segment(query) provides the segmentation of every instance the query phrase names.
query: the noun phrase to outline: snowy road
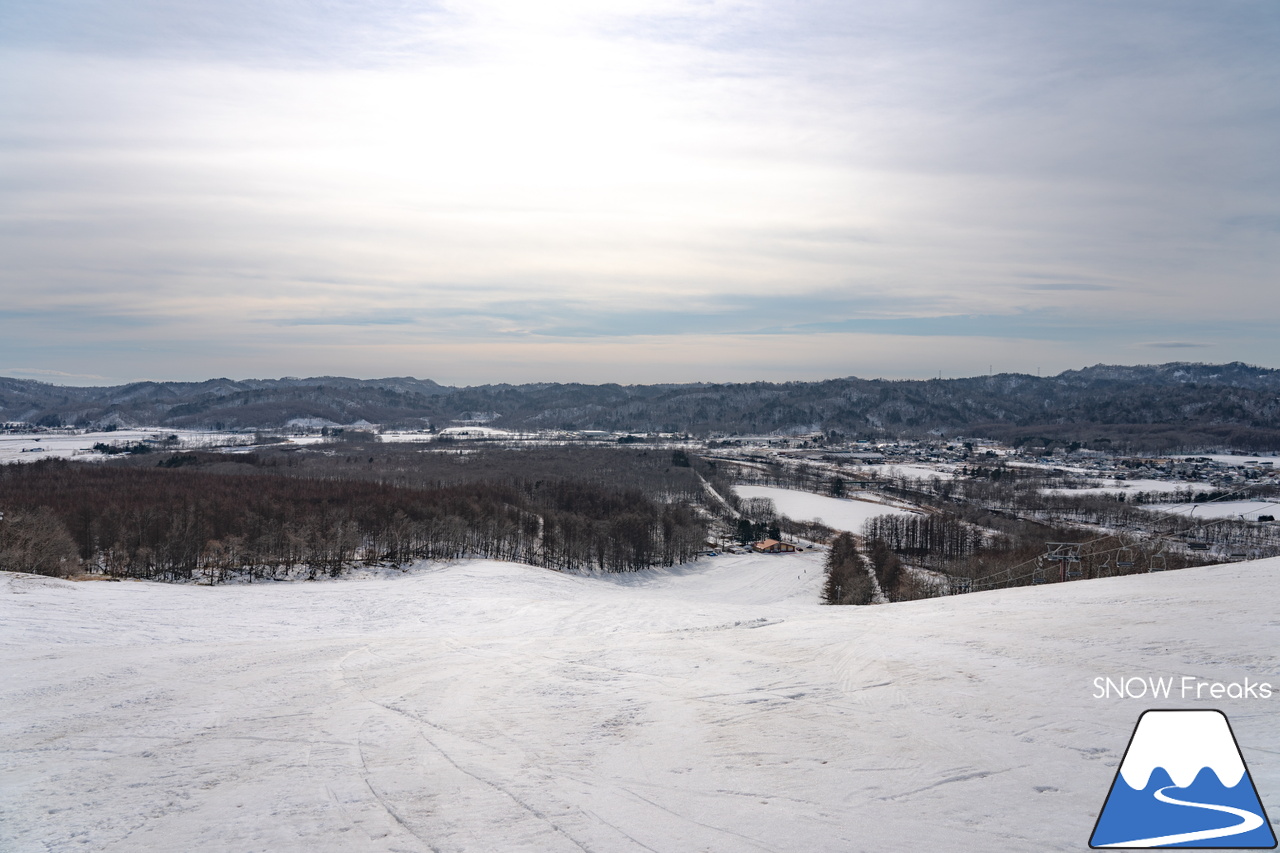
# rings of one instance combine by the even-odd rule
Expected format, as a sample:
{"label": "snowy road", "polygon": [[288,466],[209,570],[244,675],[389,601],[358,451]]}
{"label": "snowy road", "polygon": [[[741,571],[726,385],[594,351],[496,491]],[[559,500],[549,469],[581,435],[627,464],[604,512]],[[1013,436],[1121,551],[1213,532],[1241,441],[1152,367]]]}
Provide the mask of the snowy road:
{"label": "snowy road", "polygon": [[[1095,676],[1188,674],[1215,681],[1279,680],[1278,560],[867,608],[817,606],[820,554],[720,557],[673,571],[589,579],[493,561],[424,568],[397,578],[208,588],[139,583],[76,583],[0,574],[0,849],[8,851],[696,851],[1082,850],[1144,701],[1093,699]],[[1268,701],[1223,699],[1186,706],[1222,708],[1230,717],[1265,804],[1280,798],[1280,724]]]}

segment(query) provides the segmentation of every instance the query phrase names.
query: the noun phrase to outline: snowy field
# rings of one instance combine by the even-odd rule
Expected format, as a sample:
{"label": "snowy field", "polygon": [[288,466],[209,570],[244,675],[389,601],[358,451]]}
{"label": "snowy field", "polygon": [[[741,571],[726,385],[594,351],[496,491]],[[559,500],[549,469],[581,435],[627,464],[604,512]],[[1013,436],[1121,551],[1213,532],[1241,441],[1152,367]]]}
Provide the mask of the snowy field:
{"label": "snowy field", "polygon": [[396,578],[207,588],[136,582],[82,584],[0,573],[0,851],[236,851],[242,853],[441,851],[840,851],[1083,851],[1135,721],[1147,707],[1219,708],[1228,714],[1264,803],[1280,813],[1280,722],[1271,699],[1137,700],[1093,698],[1095,677],[1186,676],[1225,682],[1278,681],[1280,559],[873,607],[817,606],[820,554],[713,558],[679,570],[586,578],[487,560],[423,567]]}
{"label": "snowy field", "polygon": [[954,466],[938,467],[932,467],[925,465],[891,464],[876,466],[863,467],[863,472],[876,473],[882,477],[904,477],[910,479],[920,479],[929,480],[935,478],[945,480],[954,479]]}
{"label": "snowy field", "polygon": [[1228,518],[1252,521],[1260,514],[1276,515],[1280,510],[1280,501],[1245,500],[1243,501],[1223,501],[1200,503],[1143,505],[1142,508],[1158,513],[1182,515],[1198,519],[1211,519]]}
{"label": "snowy field", "polygon": [[149,439],[162,439],[171,435],[178,435],[181,449],[205,448],[239,440],[248,440],[248,436],[224,433],[162,428],[107,431],[71,435],[51,433],[29,434],[0,434],[0,463],[37,461],[44,458],[63,458],[80,457],[90,459],[108,458],[92,450],[94,444],[128,445]]}
{"label": "snowy field", "polygon": [[1202,482],[1143,479],[1132,479],[1121,481],[1114,481],[1107,485],[1074,489],[1054,488],[1041,490],[1046,494],[1083,495],[1113,495],[1134,492],[1161,492],[1170,493],[1188,488],[1196,492],[1214,488]]}
{"label": "snowy field", "polygon": [[390,431],[378,434],[378,441],[386,443],[430,443],[436,441],[437,436],[431,433],[415,432],[405,432]]}
{"label": "snowy field", "polygon": [[1193,458],[1199,459],[1206,458],[1223,464],[1235,466],[1243,466],[1247,464],[1256,464],[1267,463],[1274,465],[1280,462],[1280,458],[1273,454],[1269,455],[1258,455],[1254,456],[1230,454],[1185,454],[1180,456],[1174,456],[1170,458],[1183,460]]}
{"label": "snowy field", "polygon": [[773,500],[779,512],[795,520],[817,520],[834,529],[860,533],[866,520],[875,516],[893,514],[911,514],[912,511],[888,504],[868,500],[842,499],[796,490],[765,486],[737,485],[733,488],[741,498],[767,498]]}

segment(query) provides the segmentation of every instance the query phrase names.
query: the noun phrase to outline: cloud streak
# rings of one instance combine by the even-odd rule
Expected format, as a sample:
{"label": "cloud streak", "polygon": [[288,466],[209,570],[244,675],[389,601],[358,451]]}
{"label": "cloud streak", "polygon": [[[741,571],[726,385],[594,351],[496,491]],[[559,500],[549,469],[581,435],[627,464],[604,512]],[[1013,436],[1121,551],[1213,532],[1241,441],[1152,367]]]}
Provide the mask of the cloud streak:
{"label": "cloud streak", "polygon": [[1183,341],[1156,341],[1152,342],[1145,342],[1139,345],[1147,348],[1168,349],[1183,349],[1210,348],[1214,346],[1213,344]]}

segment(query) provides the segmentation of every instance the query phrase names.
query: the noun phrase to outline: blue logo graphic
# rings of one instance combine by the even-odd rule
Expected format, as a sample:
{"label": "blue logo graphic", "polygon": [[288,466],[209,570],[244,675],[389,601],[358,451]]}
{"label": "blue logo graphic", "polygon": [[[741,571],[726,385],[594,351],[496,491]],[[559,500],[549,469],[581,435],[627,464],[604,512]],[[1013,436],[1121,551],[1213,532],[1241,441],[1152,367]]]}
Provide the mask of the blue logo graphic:
{"label": "blue logo graphic", "polygon": [[1148,710],[1141,715],[1094,829],[1090,848],[1201,848],[1274,849],[1278,844],[1225,715],[1215,710]]}

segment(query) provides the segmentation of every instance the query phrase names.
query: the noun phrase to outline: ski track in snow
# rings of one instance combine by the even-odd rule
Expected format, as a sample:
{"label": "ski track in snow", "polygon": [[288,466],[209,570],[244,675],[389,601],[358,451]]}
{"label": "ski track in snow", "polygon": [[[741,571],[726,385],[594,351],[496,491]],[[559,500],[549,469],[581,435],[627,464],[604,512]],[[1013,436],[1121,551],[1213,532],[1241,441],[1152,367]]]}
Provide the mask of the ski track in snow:
{"label": "ski track in snow", "polygon": [[[1084,849],[1143,701],[1093,699],[1095,676],[1182,675],[1227,682],[1273,675],[1280,641],[1280,559],[873,607],[818,606],[822,554],[808,554],[723,556],[672,569],[583,577],[486,560],[423,566],[397,578],[203,587],[140,583],[75,583],[0,572],[0,851],[40,851],[373,851],[712,851],[1043,851]],[[1218,707],[1230,715],[1263,800],[1280,790],[1280,754],[1251,747],[1276,743],[1280,725],[1264,701],[1219,700],[1190,707]]]}

